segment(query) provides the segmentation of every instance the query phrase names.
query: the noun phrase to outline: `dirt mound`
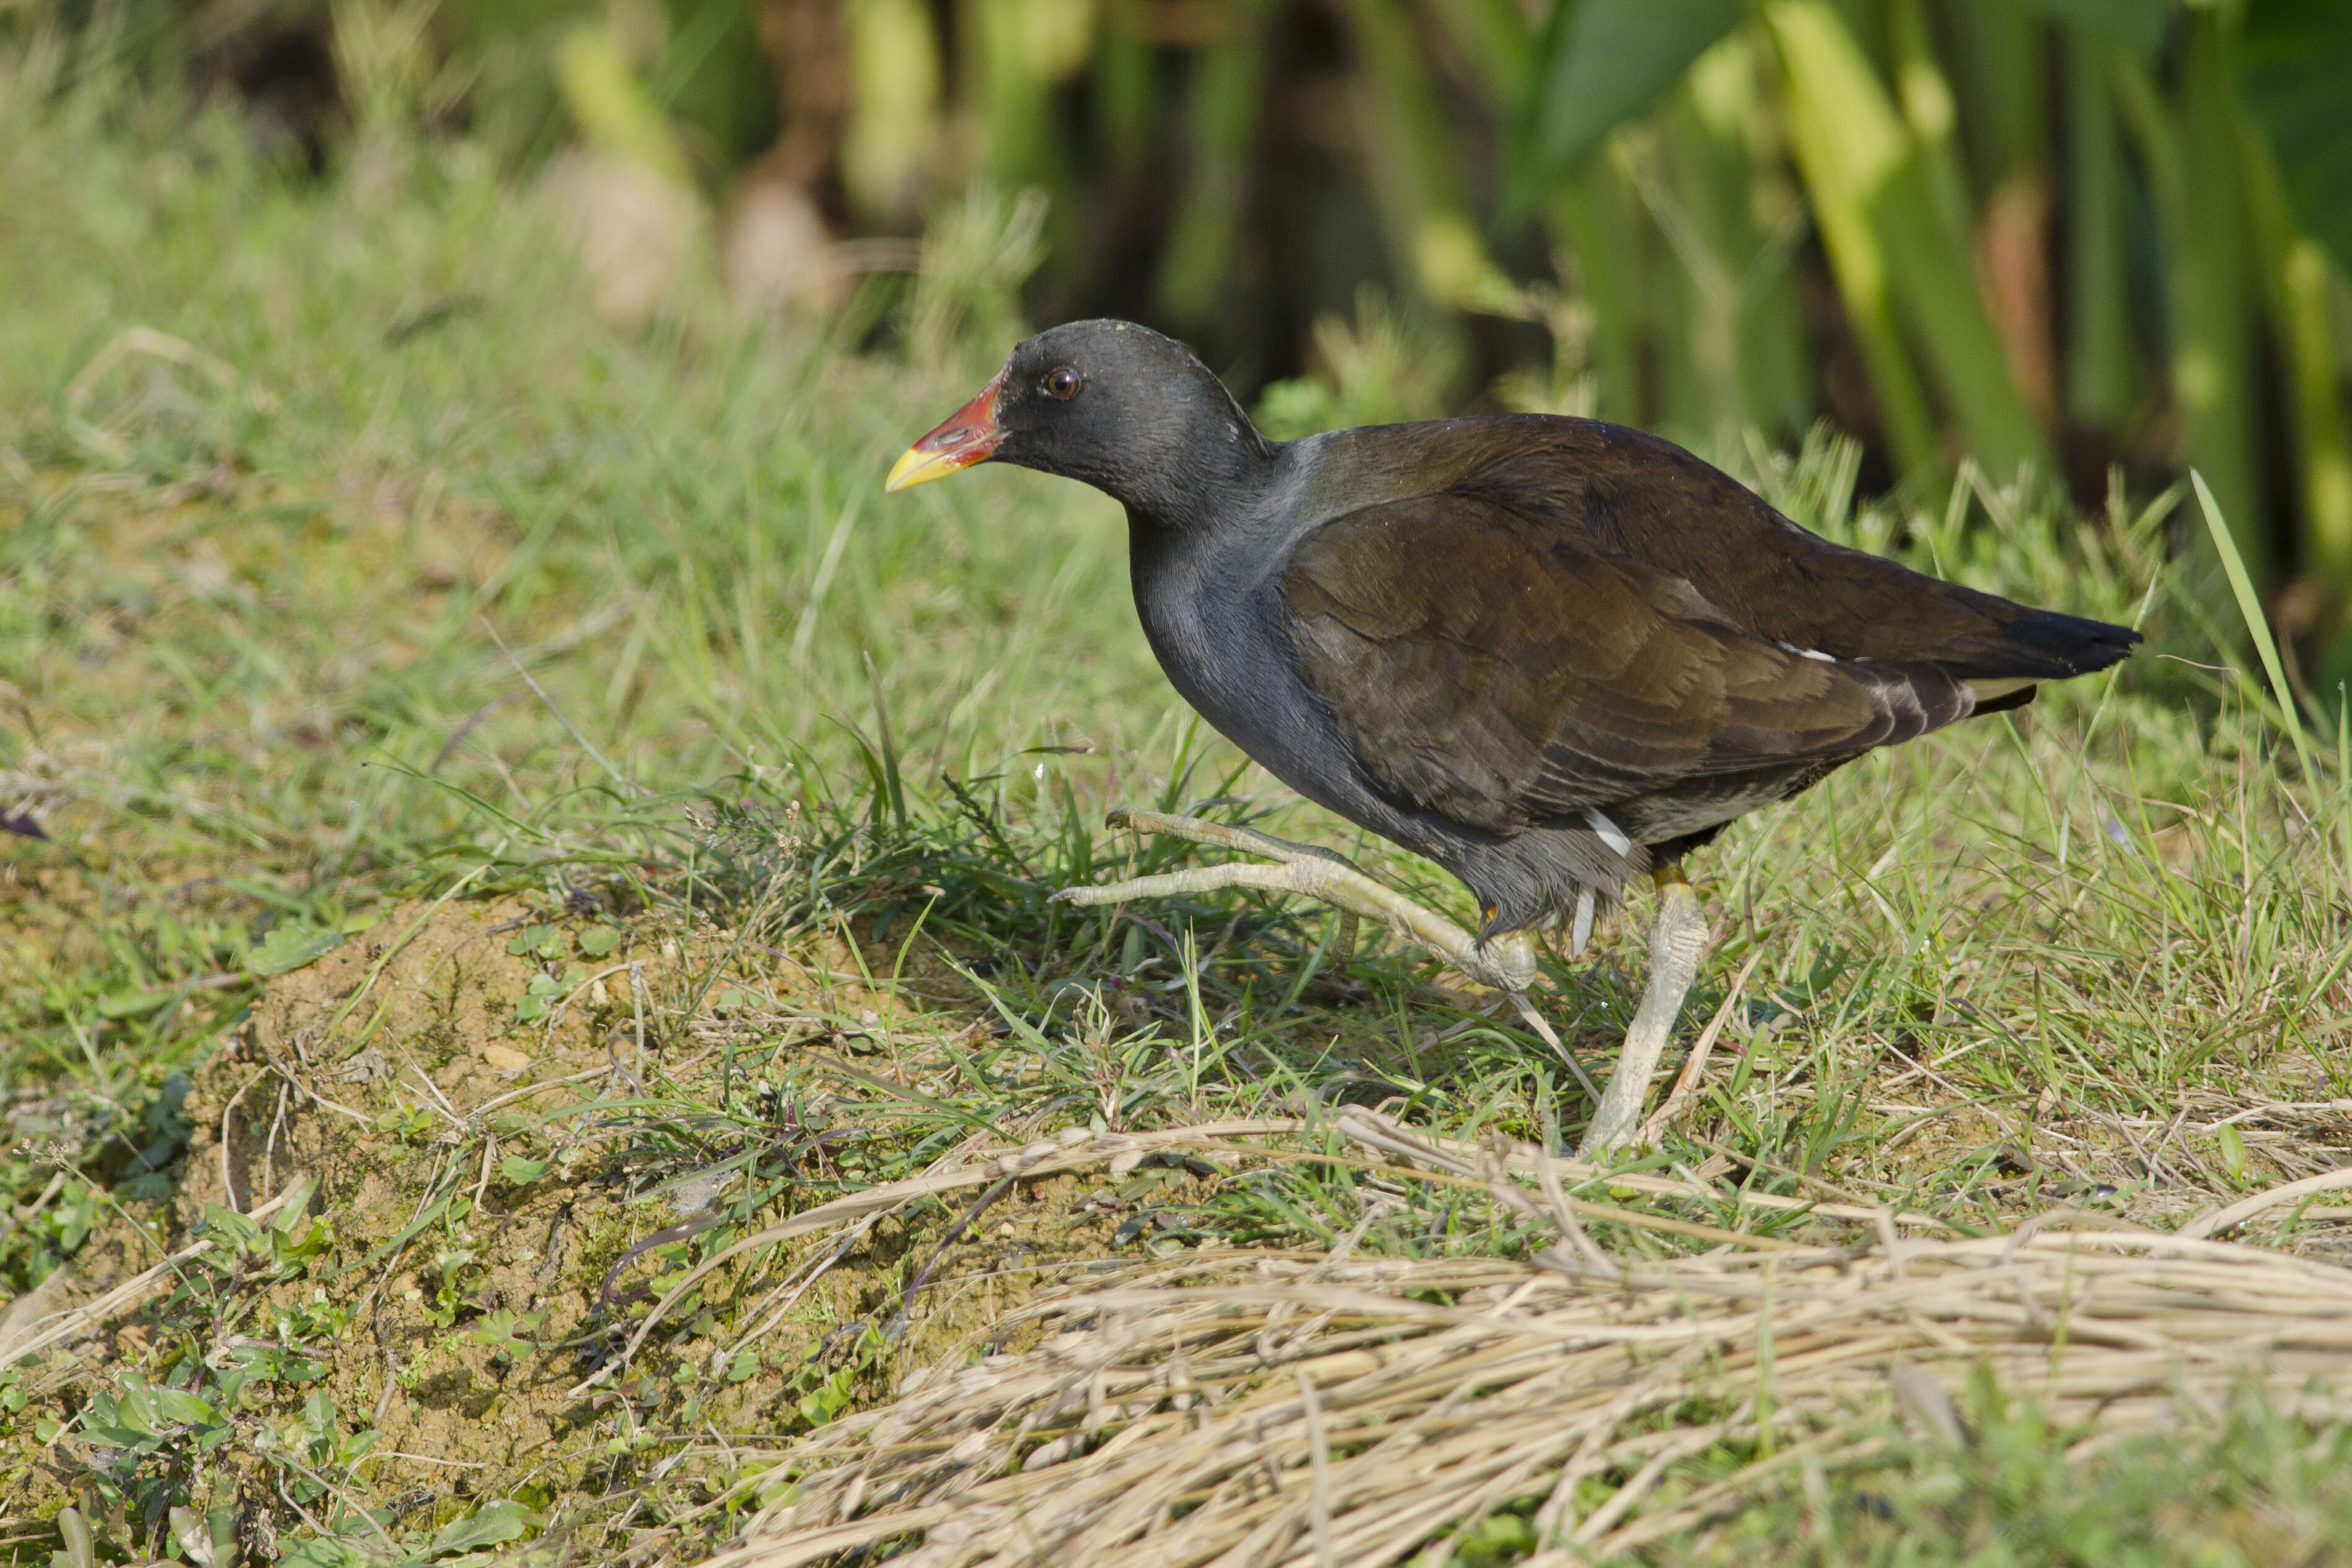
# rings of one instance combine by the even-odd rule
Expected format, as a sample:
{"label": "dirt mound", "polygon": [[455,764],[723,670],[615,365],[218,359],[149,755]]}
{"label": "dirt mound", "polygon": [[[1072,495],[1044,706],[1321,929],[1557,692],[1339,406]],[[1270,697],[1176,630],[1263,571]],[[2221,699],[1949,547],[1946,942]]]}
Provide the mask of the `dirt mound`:
{"label": "dirt mound", "polygon": [[[332,1233],[320,1268],[349,1322],[320,1384],[344,1410],[370,1413],[382,1447],[453,1466],[503,1470],[590,1418],[568,1367],[522,1349],[572,1339],[596,1308],[600,1275],[631,1245],[648,1207],[599,1179],[581,1106],[635,1099],[635,1019],[644,989],[659,989],[669,970],[658,950],[635,960],[634,993],[625,938],[588,978],[561,982],[583,935],[615,928],[538,919],[530,909],[504,901],[400,909],[364,937],[272,984],[243,1035],[202,1073],[188,1111],[198,1124],[181,1201],[183,1224],[194,1229],[215,1204],[247,1210],[304,1177],[315,1184],[311,1211]],[[612,1037],[616,984],[631,1022],[628,1065]]]}
{"label": "dirt mound", "polygon": [[[463,1515],[475,1499],[510,1498],[579,1524],[618,1510],[604,1499],[686,1454],[789,1437],[879,1399],[905,1368],[945,1356],[1054,1278],[1110,1252],[1113,1226],[1076,1171],[1121,1157],[1130,1169],[1159,1148],[1089,1130],[942,1126],[918,1079],[948,1035],[871,978],[893,955],[818,937],[744,965],[741,935],[647,913],[627,920],[506,900],[413,903],[271,982],[245,1025],[198,1076],[173,1235],[145,1243],[129,1227],[87,1253],[75,1280],[85,1302],[105,1289],[108,1323],[64,1324],[16,1373],[29,1399],[85,1418],[47,1453],[25,1443],[12,1512],[38,1517],[71,1501],[125,1552],[155,1554],[162,1519],[141,1519],[142,1478],[176,1472],[259,1562],[283,1531],[303,1530],[369,1557],[392,1520],[411,1534]],[[204,1407],[159,1405],[152,1447],[107,1447],[106,1432],[137,1432],[140,1389],[183,1391]]]}

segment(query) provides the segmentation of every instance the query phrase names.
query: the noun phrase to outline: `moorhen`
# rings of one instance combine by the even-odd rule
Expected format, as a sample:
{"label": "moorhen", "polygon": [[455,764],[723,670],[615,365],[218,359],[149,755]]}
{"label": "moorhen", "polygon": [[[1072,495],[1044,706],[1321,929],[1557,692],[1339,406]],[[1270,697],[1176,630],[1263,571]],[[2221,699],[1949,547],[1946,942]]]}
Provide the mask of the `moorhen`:
{"label": "moorhen", "polygon": [[1172,684],[1209,721],[1289,787],[1344,818],[1442,865],[1475,892],[1485,924],[1475,937],[1328,852],[1223,825],[1129,811],[1112,821],[1267,858],[1064,892],[1084,905],[1234,885],[1303,891],[1360,916],[1382,921],[1511,998],[1547,1041],[1559,1041],[1528,1003],[1536,930],[1569,921],[1572,953],[1630,876],[1651,871],[1661,889],[1648,990],[1582,1147],[1604,1154],[1626,1142],[1694,973],[1707,927],[1678,862],[1743,814],[1794,795],[1863,752],[2032,700],[2036,684],[2110,667],[2140,639],[2124,626],[2027,607],[1811,535],[1731,478],[1665,440],[1604,422],[1550,416],[1489,416],[1340,430],[1283,444],[1265,439],[1218,379],[1181,343],[1129,321],[1088,320],[1023,342],[981,394],[898,458],[886,484],[894,492],[991,458],[1087,482],[1127,508],[1134,596],[1147,637]]}

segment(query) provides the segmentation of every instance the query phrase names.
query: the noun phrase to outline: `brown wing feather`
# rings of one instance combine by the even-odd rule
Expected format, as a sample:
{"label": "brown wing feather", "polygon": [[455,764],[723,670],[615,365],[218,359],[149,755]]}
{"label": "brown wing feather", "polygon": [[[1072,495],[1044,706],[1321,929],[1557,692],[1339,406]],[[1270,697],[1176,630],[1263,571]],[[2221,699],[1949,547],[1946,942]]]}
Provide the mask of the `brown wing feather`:
{"label": "brown wing feather", "polygon": [[1505,834],[1537,821],[1666,796],[1688,784],[1714,802],[1772,798],[1774,781],[1817,775],[1822,764],[1965,715],[1969,700],[1954,681],[1927,667],[1834,663],[1802,657],[1737,626],[1685,578],[1586,548],[1562,530],[1531,522],[1482,497],[1444,492],[1365,508],[1322,526],[1298,546],[1282,581],[1301,677],[1331,708],[1361,764],[1392,795],[1458,822]]}
{"label": "brown wing feather", "polygon": [[1685,450],[1644,433],[1592,420],[1465,420],[1439,467],[1460,465],[1439,488],[1489,500],[1532,522],[1566,530],[1603,555],[1663,566],[1685,578],[1728,620],[1763,637],[1847,658],[1930,662],[1956,678],[2055,679],[2105,668],[2126,655],[2139,637],[2124,627],[2034,608],[1916,573],[1892,560],[1832,543],[1799,527],[1738,482]]}
{"label": "brown wing feather", "polygon": [[1312,499],[1334,514],[1441,491],[1481,500],[1547,531],[1559,531],[1600,554],[1659,569],[1688,581],[1728,622],[1759,636],[1850,659],[1928,662],[1958,679],[2052,680],[2105,668],[2126,656],[2139,637],[2126,628],[2026,606],[1911,571],[1895,561],[1833,544],[1800,528],[1734,479],[1672,444],[1640,431],[1591,420],[1520,415],[1351,430],[1318,438],[1327,490]]}

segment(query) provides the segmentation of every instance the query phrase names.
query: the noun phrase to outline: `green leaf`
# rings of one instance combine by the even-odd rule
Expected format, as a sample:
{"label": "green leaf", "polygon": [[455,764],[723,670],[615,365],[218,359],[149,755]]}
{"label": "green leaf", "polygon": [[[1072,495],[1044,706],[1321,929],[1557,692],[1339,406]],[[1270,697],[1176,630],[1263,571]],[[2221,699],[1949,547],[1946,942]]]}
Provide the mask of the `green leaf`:
{"label": "green leaf", "polygon": [[1521,126],[1521,161],[1528,174],[1545,182],[1592,152],[1616,125],[1641,113],[1676,81],[1694,60],[1738,23],[1741,13],[1737,0],[1559,0],[1544,38],[1534,89]]}
{"label": "green leaf", "polygon": [[213,1405],[200,1397],[179,1390],[158,1388],[152,1391],[153,1402],[160,1414],[170,1422],[189,1426],[210,1426],[219,1419]]}
{"label": "green leaf", "polygon": [[[155,1447],[155,1441],[180,1418],[164,1410],[155,1390],[135,1372],[122,1377],[122,1395],[103,1388],[92,1393],[82,1416],[82,1438],[103,1448],[129,1448],[142,1454]],[[205,1425],[209,1425],[213,1406],[193,1398],[196,1409],[205,1413]],[[176,1394],[173,1399],[192,1399],[188,1394]]]}
{"label": "green leaf", "polygon": [[268,1223],[270,1227],[283,1237],[290,1238],[307,1216],[309,1205],[316,1188],[315,1177],[303,1176],[284,1193],[278,1210]]}
{"label": "green leaf", "polygon": [[530,1159],[517,1155],[504,1156],[500,1163],[501,1173],[508,1182],[516,1185],[527,1185],[541,1178],[549,1168],[548,1162]]}
{"label": "green leaf", "polygon": [[488,1501],[475,1512],[441,1529],[425,1551],[434,1558],[473,1551],[515,1540],[540,1522],[538,1516],[521,1503],[507,1500]]}
{"label": "green leaf", "polygon": [[525,928],[510,938],[506,950],[510,956],[530,956],[542,954],[561,940],[561,933],[555,927],[544,925],[531,925]]}
{"label": "green leaf", "polygon": [[341,944],[347,939],[341,931],[310,929],[299,926],[281,925],[275,928],[247,954],[247,969],[254,974],[266,977],[285,973],[306,966]]}
{"label": "green leaf", "polygon": [[241,1248],[249,1247],[257,1243],[262,1234],[261,1226],[247,1215],[216,1204],[206,1204],[205,1211],[205,1230],[215,1237],[226,1237]]}
{"label": "green leaf", "polygon": [[625,933],[609,926],[596,926],[581,932],[577,939],[578,947],[583,953],[592,957],[602,956],[614,951],[623,940]]}
{"label": "green leaf", "polygon": [[149,1014],[169,1004],[178,993],[168,990],[128,990],[112,993],[100,1000],[97,1012],[103,1018],[119,1020]]}
{"label": "green leaf", "polygon": [[2226,1172],[2232,1181],[2242,1180],[2245,1169],[2245,1149],[2242,1134],[2234,1125],[2225,1122],[2220,1128],[2217,1135]]}
{"label": "green leaf", "polygon": [[2336,0],[2255,0],[2248,8],[2239,47],[2241,98],[2248,116],[2260,130],[2272,151],[2294,222],[2324,247],[2337,268],[2352,272],[2352,6]]}
{"label": "green leaf", "polygon": [[2091,36],[2146,54],[2153,53],[2164,40],[2169,17],[2169,0],[2032,0],[2032,5],[2053,19],[2071,24]]}
{"label": "green leaf", "polygon": [[544,1323],[545,1310],[519,1318],[509,1309],[500,1309],[488,1315],[471,1329],[472,1335],[479,1342],[494,1351],[501,1352],[517,1358],[526,1356],[535,1349],[530,1336],[537,1334]]}
{"label": "green leaf", "polygon": [[85,1420],[79,1432],[83,1440],[95,1447],[126,1450],[134,1453],[152,1452],[161,1446],[161,1434],[138,1426]]}
{"label": "green leaf", "polygon": [[494,1348],[502,1347],[515,1338],[516,1317],[510,1310],[499,1309],[485,1317],[471,1331],[478,1342]]}
{"label": "green leaf", "polygon": [[278,1568],[360,1568],[366,1559],[353,1544],[336,1537],[285,1540],[277,1559]]}
{"label": "green leaf", "polygon": [[738,1384],[746,1381],[758,1371],[760,1363],[756,1352],[747,1350],[738,1351],[730,1360],[726,1373],[726,1381],[730,1384]]}

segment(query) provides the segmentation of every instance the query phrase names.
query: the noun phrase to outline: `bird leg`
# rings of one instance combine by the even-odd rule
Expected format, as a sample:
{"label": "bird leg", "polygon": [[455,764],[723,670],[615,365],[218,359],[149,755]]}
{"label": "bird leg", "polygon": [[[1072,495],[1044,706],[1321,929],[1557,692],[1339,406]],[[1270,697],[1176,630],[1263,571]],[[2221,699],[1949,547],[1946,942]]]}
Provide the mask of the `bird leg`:
{"label": "bird leg", "polygon": [[1450,921],[1382,884],[1332,850],[1275,837],[1248,828],[1130,808],[1118,808],[1108,815],[1108,828],[1167,835],[1271,859],[1273,865],[1230,862],[1099,885],[1063,889],[1053,899],[1084,907],[1238,887],[1300,893],[1334,906],[1339,912],[1340,927],[1332,946],[1334,962],[1344,963],[1353,948],[1358,920],[1374,920],[1427,949],[1461,973],[1507,994],[1520,1016],[1566,1062],[1597,1102],[1602,1095],[1527,996],[1538,973],[1533,934],[1522,929],[1483,942]]}
{"label": "bird leg", "polygon": [[[1099,885],[1063,889],[1053,899],[1084,907],[1239,887],[1300,893],[1332,905],[1339,911],[1340,926],[1331,948],[1338,963],[1352,951],[1359,919],[1373,920],[1424,947],[1470,979],[1506,993],[1522,1017],[1568,1064],[1598,1105],[1578,1152],[1581,1159],[1604,1158],[1629,1142],[1696,970],[1709,931],[1699,898],[1675,865],[1658,868],[1660,904],[1652,932],[1648,984],[1605,1092],[1598,1089],[1528,999],[1528,991],[1538,974],[1533,933],[1524,929],[1482,942],[1451,921],[1381,883],[1333,851],[1224,824],[1121,807],[1108,814],[1108,827],[1170,836],[1263,858],[1275,865],[1230,862]],[[1590,909],[1580,904],[1576,917],[1578,948],[1589,933]]]}
{"label": "bird leg", "polygon": [[1660,902],[1651,938],[1649,975],[1645,994],[1627,1033],[1619,1061],[1579,1150],[1579,1159],[1600,1160],[1612,1153],[1631,1138],[1659,1061],[1693,981],[1708,931],[1700,900],[1675,865],[1657,870]]}

